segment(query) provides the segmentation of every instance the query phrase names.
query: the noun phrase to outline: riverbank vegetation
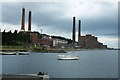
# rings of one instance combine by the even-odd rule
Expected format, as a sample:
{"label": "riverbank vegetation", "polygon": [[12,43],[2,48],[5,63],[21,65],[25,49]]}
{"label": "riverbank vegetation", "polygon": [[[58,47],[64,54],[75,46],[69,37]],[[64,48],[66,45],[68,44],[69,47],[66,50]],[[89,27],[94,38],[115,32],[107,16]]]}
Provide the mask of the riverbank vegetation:
{"label": "riverbank vegetation", "polygon": [[44,47],[38,46],[40,47],[36,47],[32,46],[34,47],[30,46],[32,47],[22,46],[2,46],[2,49],[0,50],[5,51],[27,51],[32,50],[30,51],[36,52],[49,53],[66,53],[68,51],[81,51],[94,50],[104,50],[102,49],[82,49],[84,48],[78,49],[73,49],[59,48],[50,48]]}
{"label": "riverbank vegetation", "polygon": [[2,33],[2,45],[7,46],[21,46],[27,44],[25,43],[30,43],[30,35],[27,33],[18,33],[18,32],[16,29],[13,34],[11,31],[11,29],[9,32],[5,32],[5,29]]}
{"label": "riverbank vegetation", "polygon": [[32,47],[18,46],[2,46],[2,50],[1,48],[0,50],[5,51],[28,51],[30,50],[34,52],[49,53],[66,53],[66,51],[61,49],[50,48],[40,47]]}

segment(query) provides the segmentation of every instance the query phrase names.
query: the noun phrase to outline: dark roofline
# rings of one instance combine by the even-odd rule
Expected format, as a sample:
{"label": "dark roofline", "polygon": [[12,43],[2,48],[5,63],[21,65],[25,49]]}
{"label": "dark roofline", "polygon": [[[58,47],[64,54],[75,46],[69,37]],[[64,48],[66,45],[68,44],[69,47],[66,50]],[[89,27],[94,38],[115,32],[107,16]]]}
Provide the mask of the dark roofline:
{"label": "dark roofline", "polygon": [[64,40],[70,40],[72,39],[64,38],[66,37],[56,36],[51,36],[52,38],[56,38]]}

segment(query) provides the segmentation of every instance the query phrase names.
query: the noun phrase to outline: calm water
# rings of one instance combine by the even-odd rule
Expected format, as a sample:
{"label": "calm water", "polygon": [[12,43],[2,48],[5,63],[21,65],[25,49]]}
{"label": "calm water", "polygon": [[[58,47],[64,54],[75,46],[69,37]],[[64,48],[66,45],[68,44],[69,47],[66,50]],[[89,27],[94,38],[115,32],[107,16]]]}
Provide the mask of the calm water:
{"label": "calm water", "polygon": [[[118,72],[118,52],[117,50],[111,51],[113,50],[97,50],[95,51],[73,51],[66,53],[32,53],[29,55],[3,55],[2,60],[3,73],[18,74],[36,74],[40,71],[46,72],[51,76],[49,77],[60,78],[117,78]],[[80,60],[58,60],[57,54],[74,55],[81,57],[78,59]]]}

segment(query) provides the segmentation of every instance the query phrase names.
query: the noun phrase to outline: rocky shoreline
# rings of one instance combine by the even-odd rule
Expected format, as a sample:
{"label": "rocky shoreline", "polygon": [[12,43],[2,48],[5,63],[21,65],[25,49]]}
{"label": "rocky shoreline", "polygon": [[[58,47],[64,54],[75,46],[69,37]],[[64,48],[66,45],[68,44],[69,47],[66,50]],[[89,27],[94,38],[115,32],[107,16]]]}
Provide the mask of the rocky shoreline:
{"label": "rocky shoreline", "polygon": [[31,51],[36,52],[49,53],[68,53],[66,51],[62,50],[50,50],[44,49],[46,50],[39,49],[35,49]]}
{"label": "rocky shoreline", "polygon": [[119,50],[117,49],[110,49],[112,48],[104,49],[51,49],[53,48],[49,49],[45,49],[35,48],[31,48],[21,49],[17,48],[19,49],[0,49],[0,52],[26,52],[30,51],[34,52],[47,53],[67,53],[67,51],[81,51],[94,50]]}
{"label": "rocky shoreline", "polygon": [[30,50],[34,52],[49,53],[67,53],[67,51],[63,50],[51,49],[40,49],[34,48],[32,49],[1,49],[0,51],[3,52],[28,52]]}

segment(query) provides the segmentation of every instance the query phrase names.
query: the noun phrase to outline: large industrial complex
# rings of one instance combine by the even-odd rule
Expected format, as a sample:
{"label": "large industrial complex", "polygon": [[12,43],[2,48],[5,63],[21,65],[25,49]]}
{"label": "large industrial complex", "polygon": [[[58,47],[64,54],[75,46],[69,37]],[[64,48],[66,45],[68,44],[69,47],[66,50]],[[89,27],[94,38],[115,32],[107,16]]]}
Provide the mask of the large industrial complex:
{"label": "large industrial complex", "polygon": [[103,49],[107,48],[107,45],[103,45],[103,43],[98,42],[97,37],[90,35],[92,34],[87,34],[84,36],[81,35],[81,20],[79,20],[79,24],[78,29],[79,30],[78,33],[78,42],[75,40],[76,36],[76,30],[75,30],[76,28],[75,23],[76,25],[76,20],[74,16],[73,19],[73,28],[72,39],[73,40],[69,39],[59,36],[52,36],[45,34],[40,33],[36,31],[31,31],[31,13],[33,12],[29,11],[28,26],[28,31],[25,31],[25,8],[22,8],[22,21],[20,33],[29,33],[30,35],[30,39],[31,43],[30,44],[38,46],[54,47],[55,48],[99,48]]}

